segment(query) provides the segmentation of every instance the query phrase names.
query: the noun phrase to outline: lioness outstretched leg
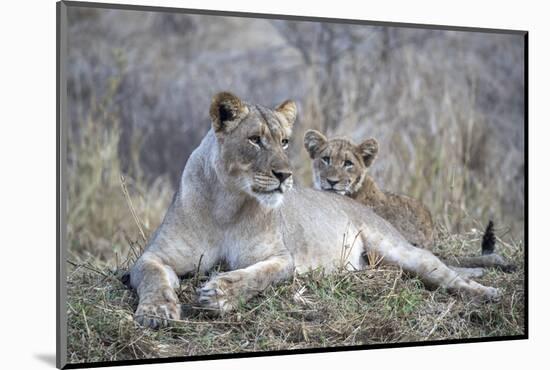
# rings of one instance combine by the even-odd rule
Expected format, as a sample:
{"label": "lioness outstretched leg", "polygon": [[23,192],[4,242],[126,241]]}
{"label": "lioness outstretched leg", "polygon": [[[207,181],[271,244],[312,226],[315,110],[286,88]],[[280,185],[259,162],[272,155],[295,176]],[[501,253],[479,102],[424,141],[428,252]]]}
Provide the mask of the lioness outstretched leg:
{"label": "lioness outstretched leg", "polygon": [[223,313],[228,311],[234,308],[239,299],[247,300],[262,291],[268,286],[273,283],[289,278],[292,274],[294,266],[291,255],[284,255],[271,257],[266,260],[259,262],[245,268],[218,274],[211,279],[201,288],[197,290],[198,296],[198,301],[203,307]]}
{"label": "lioness outstretched leg", "polygon": [[132,269],[131,274],[131,286],[136,289],[139,296],[139,303],[135,315],[136,321],[142,325],[153,328],[157,328],[168,324],[167,319],[180,319],[180,304],[174,289],[178,286],[179,280],[173,269],[154,256],[146,253],[140,257]]}
{"label": "lioness outstretched leg", "polygon": [[485,269],[477,267],[459,267],[447,265],[450,268],[459,274],[463,279],[467,279],[481,277],[485,274]]}
{"label": "lioness outstretched leg", "polygon": [[396,245],[390,245],[390,241],[386,240],[376,244],[371,244],[370,248],[374,248],[375,252],[383,257],[382,263],[400,266],[405,271],[413,273],[419,277],[422,281],[428,285],[436,287],[440,287],[454,291],[461,291],[473,296],[491,299],[498,297],[498,290],[492,287],[487,287],[480,284],[463,276],[458,272],[450,268],[446,265],[438,258],[430,252],[424,249],[417,248],[405,243],[400,243]]}

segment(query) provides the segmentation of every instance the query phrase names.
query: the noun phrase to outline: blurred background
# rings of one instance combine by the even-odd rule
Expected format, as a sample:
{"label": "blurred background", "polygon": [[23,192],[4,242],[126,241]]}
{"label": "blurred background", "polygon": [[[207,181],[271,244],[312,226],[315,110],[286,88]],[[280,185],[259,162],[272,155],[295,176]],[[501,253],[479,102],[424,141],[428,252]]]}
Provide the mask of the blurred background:
{"label": "blurred background", "polygon": [[68,87],[69,109],[68,177],[68,239],[71,260],[90,259],[112,264],[159,224],[173,195],[186,160],[210,127],[208,112],[211,97],[220,90],[230,90],[247,101],[273,107],[286,99],[294,99],[300,108],[289,153],[295,169],[296,181],[311,186],[311,165],[302,141],[304,131],[314,127],[330,136],[344,135],[358,143],[372,136],[380,142],[379,156],[369,171],[382,188],[421,199],[432,212],[440,228],[455,234],[482,228],[490,218],[496,222],[498,236],[522,242],[524,219],[524,37],[513,35],[295,21],[82,8],[69,8]]}

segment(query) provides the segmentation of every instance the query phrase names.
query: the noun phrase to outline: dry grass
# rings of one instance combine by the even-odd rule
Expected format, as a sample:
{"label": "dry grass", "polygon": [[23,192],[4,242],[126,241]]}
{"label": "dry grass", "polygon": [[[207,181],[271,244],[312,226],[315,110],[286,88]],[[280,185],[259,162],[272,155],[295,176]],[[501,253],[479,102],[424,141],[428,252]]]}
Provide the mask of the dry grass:
{"label": "dry grass", "polygon": [[[235,353],[372,344],[521,335],[524,329],[524,309],[523,260],[522,245],[499,245],[500,252],[513,260],[519,267],[517,271],[507,274],[497,271],[491,271],[478,281],[503,289],[503,297],[499,302],[486,304],[473,302],[462,296],[452,295],[440,290],[428,291],[417,278],[404,275],[400,269],[388,267],[373,268],[359,272],[343,272],[327,275],[317,270],[270,288],[249,302],[241,303],[234,312],[217,318],[195,307],[195,287],[206,280],[207,276],[193,276],[182,281],[177,293],[183,305],[183,319],[171,322],[173,327],[156,331],[139,327],[131,318],[137,306],[137,295],[118,280],[126,268],[108,269],[88,263],[72,265],[68,276],[69,362],[85,362],[227,353]],[[480,232],[474,232],[461,237],[447,235],[437,249],[444,256],[455,255],[454,251],[458,246],[465,254],[479,252]]]}
{"label": "dry grass", "polygon": [[[146,232],[150,232],[156,228],[168,206],[174,190],[165,175],[152,182],[145,181],[139,166],[139,150],[133,154],[134,160],[129,172],[135,176],[123,176],[122,167],[118,151],[121,134],[117,116],[108,114],[102,104],[97,104],[81,126],[78,135],[71,133],[68,150],[68,237],[69,243],[68,247],[69,257],[73,260],[83,260],[100,261],[104,263],[116,262],[117,258],[127,255],[129,246],[129,236],[139,231],[144,239]],[[131,211],[140,215],[140,224],[136,223],[128,206],[130,203],[134,209]],[[115,81],[113,89],[118,88]]]}

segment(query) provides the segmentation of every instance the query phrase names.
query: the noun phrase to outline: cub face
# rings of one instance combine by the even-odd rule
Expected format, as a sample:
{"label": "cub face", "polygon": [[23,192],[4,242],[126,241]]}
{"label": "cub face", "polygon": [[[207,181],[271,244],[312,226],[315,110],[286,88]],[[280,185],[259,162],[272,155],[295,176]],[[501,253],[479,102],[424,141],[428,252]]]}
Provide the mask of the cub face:
{"label": "cub face", "polygon": [[218,177],[228,186],[235,188],[257,199],[261,205],[272,208],[279,206],[283,200],[283,194],[291,189],[293,183],[291,167],[286,151],[289,141],[293,124],[296,117],[296,103],[287,100],[274,109],[270,109],[259,105],[253,105],[245,102],[230,92],[221,92],[213,97],[210,109],[210,115],[218,146],[217,162],[215,166]]}
{"label": "cub face", "polygon": [[309,130],[305,133],[304,140],[304,145],[310,156],[313,161],[313,177],[314,187],[320,190],[329,191],[344,195],[352,195],[360,188],[367,173],[367,169],[373,162],[378,152],[378,142],[372,138],[366,140],[360,144],[356,145],[345,139],[333,139],[329,140],[322,134],[315,130]]}

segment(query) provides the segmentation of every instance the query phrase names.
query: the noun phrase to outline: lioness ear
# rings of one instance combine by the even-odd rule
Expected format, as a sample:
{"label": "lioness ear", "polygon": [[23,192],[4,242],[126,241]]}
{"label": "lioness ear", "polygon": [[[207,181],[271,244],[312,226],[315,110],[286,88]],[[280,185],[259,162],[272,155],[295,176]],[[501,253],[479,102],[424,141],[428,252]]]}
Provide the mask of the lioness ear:
{"label": "lioness ear", "polygon": [[374,161],[377,155],[378,151],[378,144],[377,140],[373,138],[369,138],[359,145],[358,148],[363,159],[364,163],[366,167],[370,167]]}
{"label": "lioness ear", "polygon": [[315,130],[307,130],[304,136],[304,145],[309,154],[312,159],[314,159],[327,143],[327,140],[325,136],[319,132]]}
{"label": "lioness ear", "polygon": [[223,130],[230,130],[234,128],[238,122],[248,114],[248,109],[244,103],[235,95],[229,92],[220,92],[213,97],[210,108],[210,116],[212,120],[214,130],[217,132]]}
{"label": "lioness ear", "polygon": [[287,100],[275,108],[275,110],[283,115],[287,121],[291,128],[294,123],[296,119],[297,113],[297,107],[295,102],[291,100]]}

